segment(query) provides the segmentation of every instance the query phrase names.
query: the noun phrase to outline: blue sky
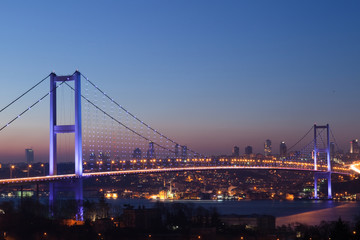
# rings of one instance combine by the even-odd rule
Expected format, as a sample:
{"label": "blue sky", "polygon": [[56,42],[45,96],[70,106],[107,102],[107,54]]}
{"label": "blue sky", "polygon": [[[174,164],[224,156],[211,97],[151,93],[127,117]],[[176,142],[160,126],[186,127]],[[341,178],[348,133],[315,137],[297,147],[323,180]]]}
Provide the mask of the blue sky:
{"label": "blue sky", "polygon": [[[331,125],[339,145],[347,150],[349,140],[360,137],[359,120],[360,64],[360,2],[354,1],[147,1],[1,1],[0,6],[0,37],[0,80],[1,84],[0,105],[3,106],[52,71],[58,74],[69,74],[78,69],[137,116],[177,141],[188,145],[197,151],[209,154],[229,154],[233,146],[239,145],[242,153],[245,145],[252,145],[256,152],[262,152],[263,140],[271,138],[276,152],[280,141],[284,140],[290,145],[302,136],[314,123]],[[16,139],[18,132],[11,129],[24,129],[40,120],[47,124],[47,105],[43,110],[39,110],[36,118],[14,124],[0,139]],[[6,112],[0,114],[1,124],[13,116]],[[38,145],[30,141],[23,145]],[[19,144],[17,151],[26,147]]]}

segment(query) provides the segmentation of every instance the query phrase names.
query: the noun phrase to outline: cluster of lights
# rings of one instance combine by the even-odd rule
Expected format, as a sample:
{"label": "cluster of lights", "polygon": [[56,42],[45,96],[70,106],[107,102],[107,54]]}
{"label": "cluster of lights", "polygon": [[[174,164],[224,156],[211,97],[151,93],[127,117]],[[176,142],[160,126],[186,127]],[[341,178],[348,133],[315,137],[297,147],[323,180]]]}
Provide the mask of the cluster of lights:
{"label": "cluster of lights", "polygon": [[[231,159],[232,164],[233,162],[237,163],[242,162],[256,162],[256,160],[252,159]],[[257,161],[260,162],[260,160]]]}
{"label": "cluster of lights", "polygon": [[[214,160],[210,158],[190,158],[184,159],[180,158],[172,159],[169,158],[164,160],[162,159],[157,159],[142,159],[120,160],[107,160],[106,164],[111,164],[111,168],[115,164],[122,164],[124,168],[124,164],[128,163],[134,166],[136,165],[145,167],[150,165],[154,168],[164,168],[168,164],[172,164],[176,163],[176,166],[183,165],[184,167],[195,166],[206,164],[207,165],[211,164],[215,164]],[[224,165],[234,166],[235,167],[241,165],[249,167],[257,167],[261,168],[263,167],[267,168],[269,165],[276,166],[284,168],[291,168],[295,167],[298,169],[307,169],[311,170],[314,169],[314,164],[301,161],[284,161],[280,160],[258,159],[235,158],[231,159],[222,158],[217,161],[221,164],[228,163]],[[347,172],[350,170],[345,167],[334,166],[331,168],[337,172]],[[327,165],[323,165],[317,164],[317,169],[322,170],[327,170]],[[95,163],[100,166],[105,163],[102,161],[96,161]],[[166,163],[162,166],[158,165],[154,166],[154,164],[163,162]],[[169,170],[173,168],[176,169],[177,167],[170,165]],[[87,162],[84,162],[84,166],[88,164]],[[358,164],[360,169],[360,162],[359,164]],[[118,168],[115,170],[119,170]]]}
{"label": "cluster of lights", "polygon": [[[159,166],[155,167],[156,168],[145,169],[123,170],[102,172],[98,172],[84,173],[83,175],[84,177],[93,176],[116,175],[121,174],[131,174],[148,173],[152,173],[168,171],[175,171],[202,170],[225,169],[230,169],[237,166],[233,166],[189,166],[177,167],[163,168]],[[78,177],[74,174],[65,174],[67,175],[48,176],[44,176],[11,179],[6,179],[0,180],[0,184],[13,183],[31,182],[36,181],[50,181],[60,179],[65,179],[74,178]],[[358,163],[353,165],[353,168],[357,169],[360,174],[360,163]],[[10,165],[10,173],[15,169],[15,165]],[[249,168],[266,168],[267,167],[256,166],[252,166]],[[119,163],[125,162],[127,161],[119,161]],[[30,168],[30,165],[27,166]],[[248,168],[250,167],[246,167],[244,168]]]}
{"label": "cluster of lights", "polygon": [[117,199],[118,198],[118,194],[116,193],[108,193],[110,192],[104,194],[105,196],[105,198],[110,199]]}
{"label": "cluster of lights", "polygon": [[360,163],[358,162],[355,163],[350,166],[350,169],[358,173],[360,173]]}
{"label": "cluster of lights", "polygon": [[210,162],[213,160],[209,158],[204,159],[206,158],[198,158],[200,159],[196,158],[194,159],[189,160],[191,159],[187,159],[187,161],[198,162]]}

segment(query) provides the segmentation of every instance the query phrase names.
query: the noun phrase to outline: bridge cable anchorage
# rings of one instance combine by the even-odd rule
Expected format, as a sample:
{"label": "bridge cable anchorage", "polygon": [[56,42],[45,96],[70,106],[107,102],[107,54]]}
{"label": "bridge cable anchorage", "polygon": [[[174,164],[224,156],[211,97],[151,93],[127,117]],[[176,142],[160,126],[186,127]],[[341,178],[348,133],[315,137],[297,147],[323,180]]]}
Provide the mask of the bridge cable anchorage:
{"label": "bridge cable anchorage", "polygon": [[[152,140],[138,133],[121,122],[103,110],[87,98],[84,96],[82,95],[80,96],[90,104],[107,116],[125,128],[138,136],[150,142]],[[175,153],[175,151],[167,148],[155,142],[153,142],[155,145],[161,148],[170,152]],[[74,88],[67,83],[64,83],[73,90],[75,90]]]}
{"label": "bridge cable anchorage", "polygon": [[0,132],[1,131],[11,124],[16,120],[20,118],[21,116],[27,112],[36,105],[40,102],[45,98],[52,92],[57,88],[63,84],[65,82],[61,82],[61,83],[49,92],[47,93],[38,100],[35,102],[25,110],[19,114],[5,125],[4,126],[0,128]]}
{"label": "bridge cable anchorage", "polygon": [[[100,92],[104,95],[112,102],[136,120],[154,132],[169,141],[176,145],[176,144],[180,145],[180,144],[171,139],[164,135],[160,133],[160,132],[153,128],[149,125],[142,121],[126,109],[119,104],[109,96],[92,82],[84,75],[81,72],[81,76],[85,78],[86,80],[87,81]],[[187,150],[197,155],[205,157],[203,154],[200,154],[196,152],[189,148]]]}
{"label": "bridge cable anchorage", "polygon": [[9,107],[20,99],[28,93],[35,88],[44,81],[50,76],[50,74],[46,76],[46,77],[39,81],[39,82],[29,89],[22,94],[10,103],[4,107],[0,110],[0,113]]}
{"label": "bridge cable anchorage", "polygon": [[289,147],[287,151],[289,151],[293,148],[299,143],[313,130],[313,125],[309,130],[303,137],[290,147]]}

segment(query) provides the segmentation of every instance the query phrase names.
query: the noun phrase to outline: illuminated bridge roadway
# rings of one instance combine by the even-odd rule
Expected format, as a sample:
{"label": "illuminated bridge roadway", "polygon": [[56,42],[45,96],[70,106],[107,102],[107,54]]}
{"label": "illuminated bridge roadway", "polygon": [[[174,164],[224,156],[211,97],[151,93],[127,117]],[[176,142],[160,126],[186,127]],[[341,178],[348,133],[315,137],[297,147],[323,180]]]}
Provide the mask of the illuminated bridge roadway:
{"label": "illuminated bridge roadway", "polygon": [[[47,182],[90,177],[111,176],[130,174],[142,174],[183,171],[234,170],[272,170],[305,171],[314,173],[314,198],[317,198],[317,179],[328,179],[328,198],[332,199],[331,184],[331,174],[341,174],[348,175],[355,172],[360,173],[360,162],[349,167],[340,162],[333,162],[330,155],[330,137],[337,144],[328,124],[324,125],[314,125],[296,144],[290,147],[288,151],[296,146],[302,146],[296,154],[285,160],[271,159],[213,159],[195,158],[199,156],[203,156],[185,145],[180,144],[156,130],[138,118],[127,110],[77,70],[72,75],[58,76],[53,72],[32,87],[0,110],[1,112],[11,106],[39,85],[49,78],[50,82],[50,91],[41,97],[35,102],[17,115],[6,124],[0,127],[0,132],[9,127],[23,115],[49,95],[50,98],[49,163],[49,176],[41,176],[21,178],[0,179],[0,185]],[[57,135],[73,133],[75,137],[74,144],[74,150],[75,174],[57,175]],[[117,168],[113,171],[101,172],[88,172],[87,165],[92,160],[91,165],[95,165],[95,158],[108,160],[119,157],[127,159],[115,163],[122,164],[123,168]],[[57,91],[61,94],[68,90],[69,96],[63,98],[73,99],[74,105],[67,109],[75,109],[74,116],[66,120],[67,116],[59,114],[70,110],[57,109]],[[147,153],[147,158],[152,160],[128,160],[135,157],[130,150],[130,146],[139,146],[133,153]],[[59,119],[74,124],[70,125],[63,125]],[[186,160],[176,159],[181,154]],[[81,90],[82,81],[85,86],[84,91]],[[82,112],[82,105],[86,106]],[[166,161],[160,159],[171,158]],[[115,156],[109,154],[115,152]],[[99,170],[102,164],[100,160]],[[307,142],[311,136],[311,141]]]}
{"label": "illuminated bridge roadway", "polygon": [[[217,166],[204,166],[172,167],[140,169],[130,170],[109,171],[99,172],[91,172],[83,173],[82,178],[94,177],[107,176],[113,176],[129,174],[144,174],[157,173],[168,172],[191,171],[198,171],[221,170],[277,170],[296,171],[319,172],[323,172],[326,170],[314,170],[313,165],[309,164],[308,168],[299,167],[275,166],[241,166],[237,165]],[[69,179],[73,179],[80,178],[75,174],[63,174],[65,175],[44,176],[40,176],[20,178],[4,179],[0,179],[0,185],[2,185],[32,183],[59,181]],[[360,173],[360,163],[358,163],[353,165],[349,168],[336,167],[331,173],[336,174],[348,175],[352,173],[351,169],[359,173]],[[296,165],[293,161],[292,165]],[[317,168],[321,168],[320,166]]]}
{"label": "illuminated bridge roadway", "polygon": [[354,171],[355,171],[355,172],[360,174],[360,161],[356,161],[358,162],[354,162],[354,163],[350,165],[350,169]]}

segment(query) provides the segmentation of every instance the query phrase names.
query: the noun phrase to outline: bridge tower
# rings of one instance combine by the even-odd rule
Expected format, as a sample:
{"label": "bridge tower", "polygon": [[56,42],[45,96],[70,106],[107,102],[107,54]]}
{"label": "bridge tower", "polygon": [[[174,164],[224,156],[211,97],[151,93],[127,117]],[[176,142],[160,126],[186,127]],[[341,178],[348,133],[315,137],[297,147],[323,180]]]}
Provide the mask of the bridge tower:
{"label": "bridge tower", "polygon": [[[75,175],[81,177],[83,172],[82,157],[82,136],[81,113],[81,75],[79,71],[75,71],[73,75],[62,76],[58,76],[54,73],[51,73],[50,78],[50,135],[49,158],[49,176],[57,175],[57,142],[56,135],[64,133],[75,133]],[[66,82],[68,81],[74,81],[75,97],[75,123],[72,125],[57,125],[57,103],[56,98],[57,82]]]}
{"label": "bridge tower", "polygon": [[[327,171],[325,172],[315,172],[314,175],[314,198],[316,199],[318,198],[317,187],[317,182],[319,178],[322,178],[327,179],[328,183],[328,199],[332,199],[331,175],[331,167],[330,146],[330,137],[329,132],[330,134],[329,124],[321,126],[316,126],[318,125],[314,124],[314,170],[318,170],[317,167],[317,161],[318,153],[326,153],[327,167]],[[317,130],[320,129],[326,129],[326,148],[322,149],[318,148],[317,145],[317,135],[318,137]]]}

